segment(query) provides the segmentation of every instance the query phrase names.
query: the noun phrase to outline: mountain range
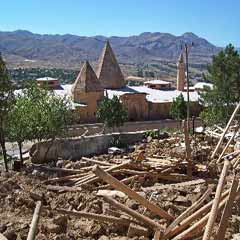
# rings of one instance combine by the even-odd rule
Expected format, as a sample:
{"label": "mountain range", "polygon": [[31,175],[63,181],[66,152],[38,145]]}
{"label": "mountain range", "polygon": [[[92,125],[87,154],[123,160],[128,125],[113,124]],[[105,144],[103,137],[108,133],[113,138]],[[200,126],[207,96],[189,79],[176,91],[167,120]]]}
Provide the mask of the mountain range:
{"label": "mountain range", "polygon": [[119,62],[123,64],[132,64],[169,62],[175,63],[181,51],[184,43],[194,43],[190,55],[190,60],[192,64],[206,64],[210,62],[212,58],[221,48],[217,47],[206,40],[190,32],[185,33],[180,36],[176,36],[168,33],[153,32],[146,32],[139,35],[124,37],[113,36],[111,37],[99,36],[87,37],[68,34],[62,35],[37,34],[23,30],[16,30],[18,31],[8,32],[0,31],[0,51],[10,64],[21,66],[21,63],[30,63],[37,62],[41,65],[46,66],[51,65],[69,68],[79,65],[80,62],[87,59],[94,62],[98,59],[107,39],[109,40],[115,52]]}

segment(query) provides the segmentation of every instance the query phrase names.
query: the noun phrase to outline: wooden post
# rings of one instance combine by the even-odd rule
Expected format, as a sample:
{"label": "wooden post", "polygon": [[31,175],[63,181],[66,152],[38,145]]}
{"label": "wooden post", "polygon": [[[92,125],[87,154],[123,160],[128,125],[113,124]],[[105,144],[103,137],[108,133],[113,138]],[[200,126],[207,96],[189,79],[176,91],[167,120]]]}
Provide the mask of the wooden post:
{"label": "wooden post", "polygon": [[[132,176],[122,179],[121,182],[127,184],[132,182],[132,181],[137,179],[138,178],[140,177],[136,175],[135,175],[133,176]],[[108,185],[102,185],[98,187],[97,186],[97,190],[105,189],[109,189],[112,188],[110,184],[106,184]]]}
{"label": "wooden post", "polygon": [[113,166],[113,165],[107,162],[105,162],[93,159],[85,157],[83,157],[80,159],[87,162],[91,162],[92,163],[101,165],[110,167]]}
{"label": "wooden post", "polygon": [[[190,239],[194,239],[193,237],[197,234],[201,232],[202,232],[203,227],[205,226],[209,218],[210,214],[209,212],[208,214],[203,217],[202,218],[187,229],[172,239],[175,240]],[[218,207],[217,211],[220,211],[224,206],[227,200],[227,198],[225,198],[220,204]]]}
{"label": "wooden post", "polygon": [[155,231],[154,238],[153,240],[161,240],[161,238],[162,234],[160,230],[156,230],[158,231]]}
{"label": "wooden post", "polygon": [[97,221],[111,223],[119,225],[127,226],[128,228],[129,224],[134,221],[132,221],[128,219],[115,217],[113,216],[109,216],[101,214],[89,213],[81,211],[71,211],[63,209],[56,209],[52,210],[62,214],[70,215],[82,218],[93,219]]}
{"label": "wooden post", "polygon": [[186,155],[187,163],[188,161],[187,172],[188,176],[192,176],[192,165],[191,150],[189,138],[189,133],[188,129],[189,129],[186,121],[184,120],[183,119],[184,133],[185,139]]}
{"label": "wooden post", "polygon": [[42,202],[40,201],[39,200],[36,204],[35,210],[33,216],[28,235],[27,240],[34,240],[37,232],[37,227],[39,220],[42,207]]}
{"label": "wooden post", "polygon": [[155,205],[154,204],[143,197],[121,182],[109,174],[98,166],[96,166],[93,170],[94,173],[99,177],[112,186],[118,190],[123,192],[129,196],[131,198],[137,201],[145,207],[154,213],[165,219],[169,220],[173,220],[174,218],[164,210]]}
{"label": "wooden post", "polygon": [[224,209],[221,218],[217,234],[216,240],[224,240],[225,238],[225,234],[229,217],[230,217],[232,211],[232,207],[235,197],[236,197],[239,183],[239,181],[235,175],[232,183],[230,192]]}
{"label": "wooden post", "polygon": [[[196,220],[201,216],[207,212],[209,210],[210,210],[213,203],[213,200],[211,201],[202,207],[191,215],[185,219],[177,226],[173,229],[167,234],[165,234],[163,239],[168,239],[173,236],[185,229],[186,229],[188,225],[189,225]],[[227,199],[226,197],[229,193],[229,190],[228,190],[224,192],[221,197],[221,201]]]}
{"label": "wooden post", "polygon": [[192,119],[192,134],[195,134],[195,116],[193,116]]}
{"label": "wooden post", "polygon": [[230,163],[228,160],[225,160],[224,164],[219,181],[216,191],[216,192],[212,207],[206,228],[204,233],[203,240],[209,240],[211,237],[213,227],[217,216],[219,203],[220,203],[222,191],[225,183],[225,180]]}
{"label": "wooden post", "polygon": [[[95,175],[93,174],[89,174],[85,179],[81,179],[75,183],[75,186],[80,186],[93,183],[97,181],[98,179],[99,181],[99,177],[95,177]],[[112,166],[107,169],[106,172],[112,172],[112,171],[120,169],[129,165],[130,161],[127,161],[120,164],[116,165],[114,165]]]}
{"label": "wooden post", "polygon": [[229,121],[224,131],[221,136],[217,145],[211,156],[212,160],[213,159],[218,151],[223,140],[231,124],[234,119],[234,118],[238,111],[240,107],[240,103],[238,103],[238,104],[229,120]]}
{"label": "wooden post", "polygon": [[122,204],[118,202],[112,198],[105,196],[103,196],[104,200],[109,203],[116,207],[116,208],[121,210],[121,211],[125,212],[134,218],[141,222],[142,222],[149,227],[154,230],[158,230],[159,229],[163,230],[163,228],[157,223],[151,219],[137,212]]}
{"label": "wooden post", "polygon": [[237,132],[236,129],[226,145],[219,157],[217,161],[218,164],[221,160],[224,154],[229,146],[233,140]]}

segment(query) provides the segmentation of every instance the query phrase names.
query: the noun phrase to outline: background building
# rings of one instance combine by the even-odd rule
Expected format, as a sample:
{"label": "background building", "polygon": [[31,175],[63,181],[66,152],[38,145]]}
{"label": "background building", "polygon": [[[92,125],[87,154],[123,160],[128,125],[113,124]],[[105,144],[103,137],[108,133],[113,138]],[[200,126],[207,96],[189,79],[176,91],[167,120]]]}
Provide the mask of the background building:
{"label": "background building", "polygon": [[[177,64],[177,75],[176,79],[177,85],[177,89],[173,88],[170,82],[161,80],[151,80],[147,81],[141,86],[129,86],[125,85],[124,78],[119,65],[109,42],[107,41],[99,60],[97,75],[94,71],[88,61],[85,62],[81,70],[74,83],[72,84],[56,86],[60,84],[54,80],[49,78],[37,79],[39,85],[42,86],[42,82],[47,82],[48,86],[61,96],[68,96],[70,99],[72,104],[72,108],[77,114],[78,122],[85,123],[97,122],[96,114],[98,105],[105,96],[111,99],[115,94],[128,109],[128,117],[130,121],[147,120],[154,120],[168,118],[170,117],[170,112],[172,101],[182,93],[186,101],[187,99],[187,93],[185,90],[185,67],[184,58],[182,54],[179,57]],[[198,84],[195,88],[193,87],[190,92],[190,102],[191,114],[197,116],[201,109],[199,102],[199,92],[203,90],[203,84]]]}

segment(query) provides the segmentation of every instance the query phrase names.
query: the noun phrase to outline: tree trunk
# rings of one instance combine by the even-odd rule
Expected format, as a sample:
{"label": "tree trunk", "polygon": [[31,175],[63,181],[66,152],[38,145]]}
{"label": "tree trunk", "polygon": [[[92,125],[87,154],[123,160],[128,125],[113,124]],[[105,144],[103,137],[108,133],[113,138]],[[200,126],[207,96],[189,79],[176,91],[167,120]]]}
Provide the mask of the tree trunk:
{"label": "tree trunk", "polygon": [[3,136],[1,136],[0,143],[2,150],[4,161],[5,169],[7,173],[8,171],[7,158],[7,154],[5,144],[5,140]]}
{"label": "tree trunk", "polygon": [[21,163],[23,166],[23,157],[22,154],[23,156],[22,151],[22,142],[18,142],[19,152]]}

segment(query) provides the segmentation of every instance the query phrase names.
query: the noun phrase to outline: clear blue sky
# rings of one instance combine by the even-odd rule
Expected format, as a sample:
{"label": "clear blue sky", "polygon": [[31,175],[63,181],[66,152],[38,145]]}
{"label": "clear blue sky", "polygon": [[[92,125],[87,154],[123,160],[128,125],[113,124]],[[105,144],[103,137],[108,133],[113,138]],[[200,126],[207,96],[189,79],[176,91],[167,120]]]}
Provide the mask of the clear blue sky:
{"label": "clear blue sky", "polygon": [[91,36],[95,35],[118,36],[125,36],[138,34],[142,32],[168,32],[178,36],[186,32],[193,32],[198,35],[207,39],[211,42],[219,46],[224,46],[230,42],[236,46],[240,47],[240,0],[1,0],[0,17],[0,31],[10,31],[20,29],[28,30],[36,33],[63,34],[67,33]]}

